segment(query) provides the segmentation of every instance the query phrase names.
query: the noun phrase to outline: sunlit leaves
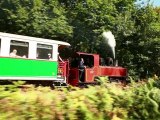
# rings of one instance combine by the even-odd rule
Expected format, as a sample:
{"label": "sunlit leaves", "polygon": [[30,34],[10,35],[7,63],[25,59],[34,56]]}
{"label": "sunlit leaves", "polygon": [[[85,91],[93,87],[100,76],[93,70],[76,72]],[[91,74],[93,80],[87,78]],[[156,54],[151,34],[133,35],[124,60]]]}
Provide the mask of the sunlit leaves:
{"label": "sunlit leaves", "polygon": [[[1,18],[1,23],[3,22],[7,23],[1,28],[3,32],[4,31],[8,31],[7,32],[23,34],[33,36],[49,38],[62,38],[65,40],[63,37],[66,36],[66,38],[71,36],[72,32],[72,28],[69,24],[67,19],[65,15],[66,13],[65,9],[61,7],[59,3],[58,2],[54,0],[55,1],[47,0],[49,1],[38,0],[30,1],[32,0],[27,0],[23,1],[19,0],[12,0],[8,1],[2,0],[0,3],[2,12],[5,17],[6,18]],[[7,28],[7,29],[5,28],[6,26]],[[13,28],[14,26],[14,30]]]}

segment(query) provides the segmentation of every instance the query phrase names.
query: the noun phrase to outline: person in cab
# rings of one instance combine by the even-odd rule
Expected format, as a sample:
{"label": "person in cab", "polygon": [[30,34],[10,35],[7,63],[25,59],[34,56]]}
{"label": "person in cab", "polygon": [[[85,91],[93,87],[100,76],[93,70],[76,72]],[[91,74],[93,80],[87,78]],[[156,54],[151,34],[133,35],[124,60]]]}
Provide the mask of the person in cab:
{"label": "person in cab", "polygon": [[79,65],[79,82],[83,82],[84,81],[84,77],[85,73],[84,74],[86,66],[84,64],[84,59],[82,58],[80,58]]}

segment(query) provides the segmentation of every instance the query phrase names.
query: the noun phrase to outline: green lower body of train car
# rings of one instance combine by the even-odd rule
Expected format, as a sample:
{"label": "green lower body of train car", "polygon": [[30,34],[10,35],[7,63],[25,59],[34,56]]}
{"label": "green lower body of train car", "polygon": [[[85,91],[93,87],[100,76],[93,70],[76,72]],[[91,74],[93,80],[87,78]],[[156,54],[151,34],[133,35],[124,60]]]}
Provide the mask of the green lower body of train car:
{"label": "green lower body of train car", "polygon": [[1,57],[0,60],[0,79],[20,79],[25,80],[29,79],[34,80],[56,80],[57,78],[58,66],[58,62],[55,61],[43,60],[26,59],[20,58],[9,58]]}

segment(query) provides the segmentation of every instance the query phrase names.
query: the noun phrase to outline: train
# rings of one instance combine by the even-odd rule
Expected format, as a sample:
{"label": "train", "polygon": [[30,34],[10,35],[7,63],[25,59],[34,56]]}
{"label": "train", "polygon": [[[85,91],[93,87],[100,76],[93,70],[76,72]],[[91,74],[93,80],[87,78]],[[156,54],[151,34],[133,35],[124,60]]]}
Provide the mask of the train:
{"label": "train", "polygon": [[[15,80],[34,81],[39,82],[37,81],[49,82],[52,84],[57,84],[61,85],[63,84],[75,86],[79,86],[81,84],[93,84],[98,82],[94,79],[100,76],[108,76],[110,80],[117,80],[126,81],[128,75],[127,68],[122,67],[117,65],[113,65],[113,61],[105,59],[106,60],[101,59],[99,54],[94,54],[82,52],[77,52],[72,55],[70,59],[66,59],[64,60],[60,58],[59,50],[70,46],[70,44],[66,42],[56,40],[27,36],[0,32],[0,80],[2,81],[11,80],[9,81]],[[79,65],[80,58],[84,58],[84,64],[88,67],[85,67],[83,71],[80,70]],[[108,64],[107,62],[112,62]]]}

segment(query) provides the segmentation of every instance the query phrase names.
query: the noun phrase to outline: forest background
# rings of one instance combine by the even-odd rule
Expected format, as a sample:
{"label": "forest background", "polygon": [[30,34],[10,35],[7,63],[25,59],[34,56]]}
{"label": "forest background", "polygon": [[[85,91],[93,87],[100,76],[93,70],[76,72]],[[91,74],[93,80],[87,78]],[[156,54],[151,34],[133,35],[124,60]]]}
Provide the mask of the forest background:
{"label": "forest background", "polygon": [[[154,74],[160,75],[160,11],[160,7],[156,7],[152,5],[147,1],[145,5],[140,3],[141,1],[139,0],[139,4],[135,4],[137,0],[0,0],[0,31],[5,32],[51,39],[69,42],[72,46],[68,49],[65,49],[65,51],[70,52],[80,51],[100,54],[100,56],[104,58],[108,57],[112,57],[111,51],[102,37],[102,31],[112,31],[115,37],[116,41],[116,59],[118,59],[120,66],[127,67],[129,71],[129,76],[140,77],[148,77]],[[62,57],[69,57],[65,55]]]}

